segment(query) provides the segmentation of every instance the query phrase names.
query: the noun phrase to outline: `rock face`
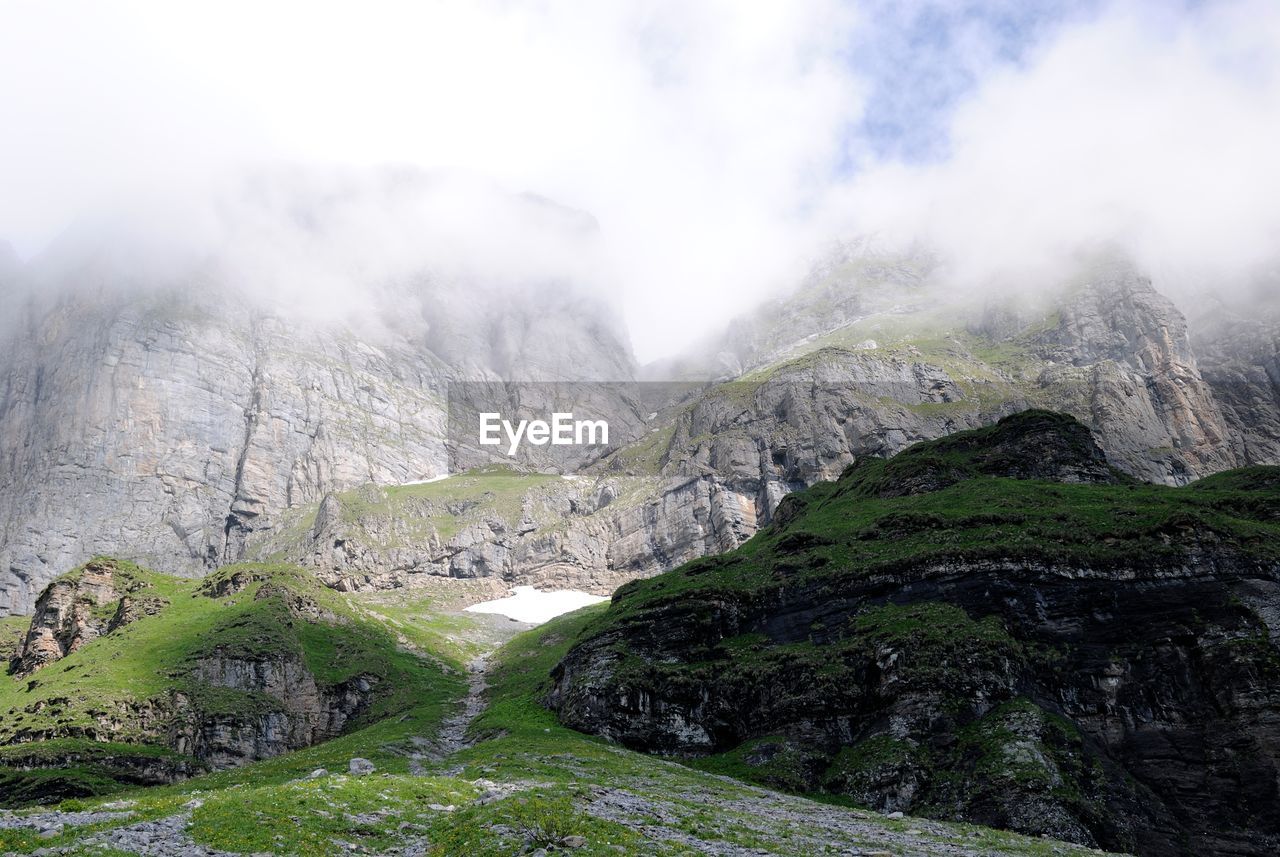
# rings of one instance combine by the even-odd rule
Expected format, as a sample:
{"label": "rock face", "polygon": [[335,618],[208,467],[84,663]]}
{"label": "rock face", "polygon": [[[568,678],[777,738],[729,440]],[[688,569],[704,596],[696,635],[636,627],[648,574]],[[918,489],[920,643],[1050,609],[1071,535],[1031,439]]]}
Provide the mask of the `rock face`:
{"label": "rock face", "polygon": [[[0,613],[25,613],[52,577],[97,554],[120,555],[174,572],[196,574],[240,558],[245,538],[287,509],[321,500],[328,493],[368,483],[391,485],[447,473],[446,383],[467,380],[628,380],[632,371],[630,352],[608,313],[568,283],[551,278],[512,286],[406,265],[391,280],[349,285],[362,316],[351,321],[304,305],[284,307],[272,299],[269,282],[244,284],[245,266],[199,255],[149,279],[145,257],[118,259],[126,251],[68,243],[16,274],[0,334]],[[305,242],[351,244],[350,225],[365,208],[394,205],[407,191],[374,185],[351,198],[304,191],[281,193],[300,210],[315,207]],[[292,208],[257,212],[281,229],[297,229]],[[554,205],[519,199],[507,202],[524,218],[532,208],[541,219]],[[230,255],[254,251],[253,235],[230,241]],[[584,224],[572,218],[553,229],[581,230]],[[364,255],[376,256],[388,248],[368,247]]]}
{"label": "rock face", "polygon": [[[628,579],[664,571],[687,560],[736,547],[769,522],[783,496],[821,480],[834,478],[861,457],[892,455],[913,443],[990,423],[1033,404],[1065,409],[1095,429],[1108,462],[1140,478],[1177,485],[1242,460],[1212,391],[1199,374],[1180,313],[1130,269],[1109,267],[1059,301],[1057,312],[1026,315],[990,311],[966,325],[953,323],[929,334],[939,322],[906,307],[886,307],[884,294],[910,295],[923,275],[908,283],[901,269],[882,265],[858,267],[859,276],[881,275],[861,304],[848,281],[801,293],[808,299],[848,297],[835,334],[788,344],[759,318],[742,347],[756,364],[741,380],[671,389],[668,401],[679,401],[643,439],[584,469],[576,482],[549,485],[530,478],[525,499],[475,503],[455,481],[426,489],[434,503],[378,489],[328,496],[320,506],[307,506],[248,546],[251,557],[281,556],[316,569],[330,583],[350,588],[403,586],[420,573],[457,577],[494,576],[512,582],[565,586],[605,593]],[[807,330],[821,323],[821,314],[800,309]],[[887,336],[878,325],[889,324],[919,334]]]}
{"label": "rock face", "polygon": [[285,517],[279,529],[248,542],[249,559],[281,557],[313,569],[326,584],[347,591],[411,586],[422,575],[460,578],[493,577],[509,582],[606,594],[635,577],[652,575],[694,558],[731,549],[754,533],[760,515],[753,500],[733,491],[713,477],[630,476],[607,471],[568,478],[506,472],[463,475],[438,483],[387,489],[369,487],[327,496],[318,506],[305,507]]}
{"label": "rock face", "polygon": [[[637,442],[606,457],[572,462],[589,486],[563,486],[554,500],[533,495],[527,505],[560,508],[529,526],[525,509],[477,516],[464,508],[471,500],[438,494],[432,504],[377,501],[378,514],[353,513],[353,490],[382,491],[494,460],[489,452],[450,443],[447,392],[463,381],[533,381],[512,389],[511,397],[556,400],[547,381],[627,380],[635,374],[629,351],[608,313],[557,282],[537,281],[517,289],[412,269],[369,294],[373,325],[304,318],[228,286],[227,266],[206,262],[179,269],[180,288],[125,288],[126,275],[91,254],[9,275],[41,281],[60,298],[16,306],[0,343],[0,612],[27,612],[49,579],[95,554],[122,555],[174,572],[197,574],[241,558],[281,557],[315,568],[330,582],[350,587],[398,587],[420,573],[575,586],[596,591],[740,544],[768,522],[783,495],[836,475],[859,457],[891,455],[918,441],[984,425],[1030,406],[1071,412],[1096,432],[1110,463],[1140,478],[1177,485],[1230,466],[1280,461],[1280,395],[1268,375],[1275,344],[1260,333],[1242,353],[1229,337],[1214,337],[1212,383],[1203,378],[1181,314],[1135,271],[1119,262],[1100,267],[1044,311],[937,309],[936,272],[927,256],[884,257],[850,245],[819,266],[791,297],[734,323],[728,335],[687,359],[649,370],[649,377],[716,377],[698,392],[656,398],[579,384]],[[582,231],[584,222],[559,212],[556,230]]]}
{"label": "rock face", "polygon": [[1185,319],[1173,303],[1153,290],[1150,280],[1124,268],[1105,271],[1066,301],[1059,314],[1059,325],[1027,337],[1035,355],[1052,364],[1041,373],[1038,384],[1065,400],[1086,371],[1087,413],[1075,413],[1094,429],[1112,461],[1144,479],[1174,484],[1244,463],[1275,463],[1276,459],[1251,461],[1239,458],[1232,448],[1226,423],[1210,385],[1204,381],[1192,350]]}
{"label": "rock face", "polygon": [[754,550],[698,560],[667,575],[627,585],[615,595],[610,611],[556,668],[550,702],[565,724],[648,751],[716,756],[735,770],[787,788],[843,794],[876,808],[971,821],[1142,854],[1271,854],[1280,842],[1280,650],[1276,646],[1280,597],[1280,475],[1273,467],[1233,471],[1179,489],[1139,484],[1106,465],[1080,425],[1067,418],[1030,411],[992,427],[924,444],[887,461],[863,461],[840,478],[785,498]]}
{"label": "rock face", "polygon": [[146,583],[138,580],[112,560],[99,559],[89,563],[76,574],[62,577],[47,588],[36,602],[31,624],[10,664],[10,673],[26,676],[47,664],[62,658],[103,634],[130,623],[141,616],[155,613],[167,603],[163,598],[146,597]]}
{"label": "rock face", "polygon": [[1203,375],[1221,406],[1234,454],[1243,463],[1266,463],[1280,460],[1280,315],[1272,300],[1272,307],[1233,307],[1209,302],[1198,318],[1194,341]]}
{"label": "rock face", "polygon": [[244,535],[273,513],[320,496],[330,488],[373,480],[400,481],[437,473],[445,467],[441,412],[430,387],[439,377],[407,349],[378,349],[317,334],[308,337],[289,325],[240,309],[175,303],[168,306],[111,298],[100,301],[69,300],[33,324],[24,336],[8,343],[0,427],[5,455],[0,506],[0,562],[9,571],[0,587],[10,611],[22,611],[52,577],[87,555],[116,552],[175,571],[197,572],[237,558]]}
{"label": "rock face", "polygon": [[276,702],[275,710],[226,712],[189,717],[190,700],[179,694],[175,699],[176,726],[170,733],[169,744],[176,752],[194,757],[215,769],[232,767],[307,747],[340,735],[348,721],[367,707],[373,698],[378,678],[364,674],[333,688],[321,689],[314,676],[297,657],[249,659],[218,656],[199,659],[190,677],[204,686],[265,695]]}

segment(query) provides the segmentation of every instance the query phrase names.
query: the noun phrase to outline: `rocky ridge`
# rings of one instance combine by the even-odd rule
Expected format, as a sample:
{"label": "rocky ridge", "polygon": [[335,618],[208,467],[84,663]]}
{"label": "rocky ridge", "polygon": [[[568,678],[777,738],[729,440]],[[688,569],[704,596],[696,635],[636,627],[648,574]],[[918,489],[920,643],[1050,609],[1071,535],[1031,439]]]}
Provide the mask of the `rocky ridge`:
{"label": "rocky ridge", "polygon": [[[652,575],[695,557],[734,548],[768,523],[784,495],[830,478],[861,457],[891,455],[917,442],[984,425],[1032,405],[1070,412],[1094,430],[1109,463],[1141,479],[1176,484],[1244,462],[1270,462],[1268,455],[1241,456],[1212,389],[1200,375],[1181,313],[1130,268],[1105,267],[1061,298],[1053,314],[998,312],[941,320],[929,311],[900,306],[843,321],[834,331],[783,347],[766,331],[750,349],[759,365],[734,381],[676,388],[664,419],[639,440],[579,472],[576,481],[549,484],[530,476],[525,500],[471,505],[458,479],[421,489],[437,499],[426,504],[408,488],[367,489],[366,494],[337,494],[291,513],[287,524],[251,542],[249,556],[282,558],[316,568],[328,581],[354,589],[403,586],[422,573],[452,577],[495,576],[512,583],[540,583],[604,592],[632,577]],[[857,266],[857,276],[894,276],[867,286],[870,294],[903,294],[900,268]],[[834,280],[817,293],[859,296],[862,281]]]}
{"label": "rocky ridge", "polygon": [[[1096,265],[1034,311],[999,301],[977,309],[936,304],[937,271],[926,255],[886,256],[851,245],[818,266],[792,297],[740,321],[707,353],[649,371],[646,377],[716,377],[654,402],[588,380],[632,378],[630,354],[605,314],[571,294],[539,286],[517,298],[473,283],[424,280],[387,298],[416,308],[376,335],[346,327],[305,324],[249,303],[231,302],[214,282],[203,299],[165,290],[127,298],[111,289],[74,294],[43,310],[26,309],[1,361],[0,449],[0,610],[25,613],[53,575],[97,553],[124,555],[170,571],[197,574],[238,559],[278,558],[317,569],[328,582],[350,588],[401,587],[423,573],[607,591],[619,583],[736,546],[769,522],[782,496],[838,474],[859,457],[890,455],[920,441],[983,425],[1030,406],[1070,412],[1095,431],[1110,463],[1141,479],[1176,485],[1233,466],[1277,461],[1268,431],[1280,397],[1267,372],[1275,349],[1265,333],[1236,340],[1211,325],[1193,341],[1181,312],[1122,261]],[[511,387],[513,398],[555,397],[541,383],[576,383],[636,439],[603,458],[571,462],[581,482],[548,489],[534,478],[526,509],[467,508],[474,497],[448,498],[449,480],[424,503],[407,484],[493,461],[451,444],[444,390],[459,380],[535,382]],[[1204,375],[1197,352],[1210,355]]]}
{"label": "rocky ridge", "polygon": [[1141,484],[1107,464],[1084,427],[1068,417],[1029,411],[983,429],[916,446],[888,460],[863,460],[840,477],[783,499],[771,526],[737,552],[696,561],[660,577],[626,585],[556,667],[549,701],[566,725],[648,751],[702,757],[709,768],[801,791],[826,791],[876,808],[987,824],[1140,854],[1271,854],[1280,841],[1277,664],[1280,478],[1273,467],[1231,471],[1178,489]]}

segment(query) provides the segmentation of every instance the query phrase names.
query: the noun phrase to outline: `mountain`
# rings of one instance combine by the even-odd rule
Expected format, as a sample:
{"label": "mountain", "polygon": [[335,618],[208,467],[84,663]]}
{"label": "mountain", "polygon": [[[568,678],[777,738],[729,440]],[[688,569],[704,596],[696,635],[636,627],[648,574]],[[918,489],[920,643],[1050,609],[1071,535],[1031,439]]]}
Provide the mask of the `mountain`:
{"label": "mountain", "polygon": [[[368,209],[400,226],[400,240],[426,242],[433,235],[411,217],[438,192],[428,177],[395,175],[331,185],[314,177],[268,176],[266,199],[237,200],[238,231],[158,263],[148,235],[66,240],[17,273],[0,359],[0,612],[28,612],[41,589],[58,574],[98,554],[118,555],[171,571],[196,575],[239,559],[245,539],[284,511],[361,484],[398,484],[448,473],[447,419],[448,385],[456,381],[629,379],[633,371],[629,348],[606,309],[581,293],[585,285],[546,279],[506,284],[498,272],[445,268],[424,249],[393,270],[366,271],[398,236],[382,234],[366,247]],[[530,229],[585,241],[583,219],[536,199],[485,194],[491,206]],[[311,290],[309,278],[335,273],[346,279]],[[344,256],[308,261],[337,246]]]}
{"label": "mountain", "polygon": [[[490,480],[494,499],[457,516],[444,513],[453,491],[481,481],[341,493],[291,512],[288,523],[250,544],[250,556],[301,562],[351,586],[396,586],[423,573],[552,581],[605,592],[626,579],[668,569],[690,558],[735,547],[768,521],[781,497],[838,473],[858,456],[891,454],[918,441],[985,424],[1032,405],[1068,410],[1094,427],[1111,462],[1142,478],[1175,484],[1246,461],[1275,460],[1238,451],[1213,391],[1200,374],[1181,313],[1131,269],[1110,267],[1057,300],[1052,311],[1014,313],[1002,305],[973,311],[939,310],[918,294],[927,277],[918,260],[863,260],[823,268],[781,309],[736,323],[729,338],[756,362],[737,361],[728,380],[701,382],[649,380],[634,388],[659,388],[668,406],[642,438],[579,470],[573,483],[531,479],[528,503],[515,500],[519,482]],[[816,332],[779,344],[789,326]],[[692,376],[692,362],[663,371]]]}
{"label": "mountain", "polygon": [[[241,559],[297,563],[348,589],[398,587],[431,577],[478,578],[609,591],[619,584],[738,546],[769,522],[784,495],[837,475],[849,464],[1037,406],[1070,413],[1094,430],[1111,464],[1143,480],[1177,485],[1230,467],[1280,462],[1280,389],[1273,381],[1277,329],[1263,320],[1239,337],[1229,320],[1187,319],[1123,258],[1100,258],[1035,289],[1036,301],[1007,295],[966,302],[950,298],[947,274],[928,253],[889,254],[864,243],[838,246],[790,294],[731,323],[724,336],[662,366],[637,369],[613,312],[591,296],[593,220],[542,199],[483,191],[490,244],[441,241],[441,213],[457,194],[426,176],[391,174],[338,181],[307,175],[263,179],[231,208],[237,224],[221,240],[154,262],[126,236],[113,243],[66,241],[12,273],[20,295],[0,343],[0,612],[27,613],[48,580],[96,555],[114,555],[178,574],[201,574]],[[566,401],[608,418],[615,431],[607,447],[568,458],[526,457],[518,461],[460,437],[459,420],[497,407],[544,412]]]}
{"label": "mountain", "polygon": [[103,849],[140,854],[500,854],[563,850],[587,854],[790,853],[1081,855],[1100,853],[1072,840],[1147,853],[1271,853],[1275,844],[1275,612],[1280,472],[1247,467],[1178,487],[1144,484],[1112,466],[1085,426],[1065,415],[1033,411],[913,447],[890,459],[862,458],[836,480],[791,493],[768,526],[739,549],[623,586],[610,604],[591,607],[524,633],[514,622],[457,611],[489,584],[429,575],[409,589],[340,592],[298,566],[241,562],[194,580],[103,557],[52,581],[29,616],[0,621],[0,650],[11,662],[0,683],[0,851],[65,855]]}
{"label": "mountain", "polygon": [[837,478],[784,498],[770,525],[737,550],[624,586],[557,665],[548,699],[564,724],[645,751],[702,758],[700,766],[799,791],[843,796],[860,805],[991,825],[1139,854],[1271,854],[1279,844],[1280,664],[1275,643],[1280,577],[1280,468],[1230,470],[1178,488],[1141,483],[1113,466],[1085,426],[1069,416],[1028,410],[982,428],[915,445],[889,459],[860,459]]}

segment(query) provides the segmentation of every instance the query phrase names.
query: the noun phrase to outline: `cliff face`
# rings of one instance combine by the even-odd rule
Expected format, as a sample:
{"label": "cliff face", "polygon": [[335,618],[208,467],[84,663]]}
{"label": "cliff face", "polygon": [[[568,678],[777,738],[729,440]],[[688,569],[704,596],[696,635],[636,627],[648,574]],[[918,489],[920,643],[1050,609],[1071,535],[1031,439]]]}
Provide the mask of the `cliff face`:
{"label": "cliff face", "polygon": [[[402,483],[447,473],[447,382],[454,381],[630,379],[631,354],[609,314],[574,284],[545,277],[525,282],[486,281],[459,271],[437,272],[429,259],[384,273],[381,258],[403,247],[358,244],[322,274],[349,277],[352,298],[335,297],[333,284],[318,284],[314,307],[301,289],[297,306],[282,305],[274,283],[281,273],[265,270],[259,286],[243,256],[261,252],[255,235],[232,235],[226,245],[153,271],[142,250],[68,242],[18,272],[1,273],[11,294],[0,340],[0,613],[27,611],[52,577],[98,553],[129,557],[177,573],[199,573],[240,558],[248,534],[270,526],[282,512],[356,485]],[[353,200],[289,187],[283,196],[311,214],[300,226],[293,208],[252,210],[287,246],[277,254],[298,262],[301,277],[316,274],[307,252],[353,244],[352,225],[369,208],[394,207],[410,191],[398,185],[353,191]],[[502,199],[520,218],[546,220],[550,204]],[[579,232],[586,226],[571,218],[546,229]],[[360,309],[351,323],[326,302]]]}
{"label": "cliff face", "polygon": [[163,737],[176,753],[192,756],[213,769],[222,769],[286,753],[339,736],[349,721],[368,708],[375,696],[378,677],[361,674],[335,687],[323,688],[300,658],[290,656],[246,658],[214,655],[197,660],[191,678],[203,686],[265,697],[273,702],[273,710],[208,712],[194,710],[189,696],[175,695],[168,734]]}
{"label": "cliff face", "polygon": [[88,555],[117,551],[174,571],[194,573],[237,558],[244,535],[273,513],[320,496],[331,488],[372,481],[398,481],[432,475],[445,467],[441,409],[431,387],[440,371],[405,347],[382,348],[296,328],[248,309],[161,299],[104,298],[96,301],[68,299],[7,344],[0,422],[4,453],[0,495],[0,564],[11,572],[0,581],[0,598],[10,611],[22,611],[52,577]]}
{"label": "cliff face", "polygon": [[1173,303],[1153,289],[1150,280],[1123,269],[1103,272],[1063,304],[1057,326],[1027,337],[1034,354],[1049,363],[1037,381],[1054,398],[1069,399],[1074,386],[1087,396],[1087,410],[1068,409],[1092,427],[1112,461],[1143,479],[1174,484],[1245,463],[1276,463],[1241,459],[1233,449],[1223,412],[1210,384],[1203,378],[1190,341],[1186,320]]}
{"label": "cliff face", "polygon": [[1280,460],[1280,311],[1275,306],[1273,297],[1270,306],[1247,308],[1208,303],[1196,319],[1194,341],[1204,376],[1221,406],[1229,434],[1231,446],[1238,459],[1247,463],[1272,463]]}
{"label": "cliff face", "polygon": [[[495,284],[415,272],[369,293],[373,325],[315,320],[231,287],[217,262],[181,269],[184,285],[126,289],[117,263],[64,264],[49,283],[60,296],[12,312],[0,351],[0,612],[25,613],[53,576],[96,554],[121,554],[176,573],[198,574],[242,558],[287,557],[350,587],[397,586],[421,573],[576,586],[599,591],[741,543],[767,522],[785,494],[834,476],[862,455],[889,455],[919,441],[987,424],[1028,406],[1072,413],[1095,431],[1111,463],[1143,479],[1175,485],[1234,465],[1279,461],[1280,393],[1267,374],[1276,355],[1266,327],[1247,339],[1215,334],[1196,342],[1211,358],[1210,377],[1203,377],[1181,313],[1124,264],[1104,265],[1036,312],[1016,313],[998,302],[982,310],[937,304],[933,269],[927,257],[882,257],[847,247],[814,272],[792,297],[737,322],[708,351],[662,369],[663,377],[718,376],[692,388],[591,385],[592,379],[627,380],[634,374],[629,351],[606,311],[560,283]],[[567,463],[584,480],[481,514],[446,481],[425,506],[397,487],[504,457],[451,439],[448,412],[462,381],[534,383],[495,388],[523,406],[566,394],[611,417],[616,442],[640,438],[601,460],[588,456]],[[475,408],[494,388],[475,387],[462,408]],[[351,492],[360,489],[389,495],[371,505]],[[347,509],[336,523],[320,512]]]}
{"label": "cliff face", "polygon": [[1107,465],[1082,426],[1067,418],[1028,412],[985,429],[915,446],[889,461],[863,461],[838,479],[783,499],[771,527],[745,548],[624,587],[556,669],[550,701],[564,724],[646,750],[706,757],[708,767],[797,789],[842,794],[878,808],[973,821],[1141,854],[1272,853],[1280,839],[1280,748],[1276,609],[1280,593],[1278,473],[1270,468],[1233,471],[1179,489],[1139,484]]}
{"label": "cliff face", "polygon": [[[667,406],[642,438],[584,469],[572,483],[525,480],[530,493],[521,501],[517,485],[498,486],[488,501],[476,504],[458,480],[419,489],[372,490],[364,497],[343,493],[294,512],[288,522],[250,542],[251,557],[281,556],[318,569],[325,578],[354,588],[401,586],[419,573],[562,585],[604,592],[633,577],[658,573],[695,557],[733,548],[768,523],[784,495],[838,474],[861,457],[892,455],[913,443],[980,426],[1032,405],[1069,411],[1093,429],[1110,463],[1145,480],[1175,485],[1234,465],[1275,460],[1241,455],[1239,422],[1229,425],[1210,385],[1201,376],[1182,315],[1144,279],[1125,267],[1104,267],[1041,311],[1018,314],[997,304],[978,314],[888,304],[886,294],[909,298],[922,288],[923,272],[907,278],[901,263],[853,265],[855,279],[824,280],[801,291],[789,316],[809,329],[824,322],[822,314],[805,302],[830,303],[843,294],[842,310],[826,321],[835,327],[784,343],[781,329],[758,317],[739,329],[754,332],[739,346],[756,364],[735,380],[699,385],[649,385],[666,391]],[[1265,417],[1269,390],[1249,405]]]}

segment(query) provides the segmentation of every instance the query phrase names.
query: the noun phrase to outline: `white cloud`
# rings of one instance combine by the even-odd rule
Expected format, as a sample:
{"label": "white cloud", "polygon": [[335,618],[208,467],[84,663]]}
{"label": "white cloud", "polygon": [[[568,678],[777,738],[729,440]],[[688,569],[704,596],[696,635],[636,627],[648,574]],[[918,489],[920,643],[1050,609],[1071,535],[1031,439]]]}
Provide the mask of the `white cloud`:
{"label": "white cloud", "polygon": [[[808,214],[828,191],[845,124],[859,115],[859,85],[840,60],[853,17],[834,2],[795,4],[688,3],[669,0],[640,4],[550,2],[313,3],[117,4],[109,14],[98,4],[18,4],[4,15],[25,24],[0,39],[5,68],[0,100],[30,132],[25,140],[0,142],[0,180],[22,179],[20,192],[0,204],[0,231],[28,251],[91,196],[121,193],[145,177],[172,183],[243,158],[363,165],[398,162],[486,174],[512,190],[532,190],[598,217],[639,350],[646,356],[670,349],[788,277],[807,244],[823,237]],[[44,81],[45,93],[28,99],[18,78]],[[153,173],[154,159],[173,167]]]}
{"label": "white cloud", "polygon": [[1268,2],[1216,3],[1173,17],[1168,4],[1118,6],[1093,20],[1065,27],[1021,66],[990,69],[973,95],[958,107],[948,129],[949,157],[923,168],[884,163],[861,177],[850,200],[864,227],[904,238],[926,238],[954,263],[957,282],[973,285],[993,278],[1035,284],[1060,273],[1081,246],[1120,245],[1168,282],[1241,282],[1260,266],[1275,262],[1280,245],[1280,49],[1280,5]]}
{"label": "white cloud", "polygon": [[[913,78],[923,127],[945,129],[930,151],[944,159],[924,165],[877,160],[862,130],[874,124],[872,92],[894,68],[847,55],[906,25],[898,5],[860,7],[833,0],[768,4],[726,0],[581,3],[566,0],[307,3],[10,0],[0,6],[0,164],[0,234],[29,256],[76,216],[142,196],[201,194],[240,162],[362,166],[395,162],[485,176],[512,191],[531,191],[596,215],[604,261],[591,260],[595,279],[619,294],[642,359],[677,350],[758,298],[794,282],[801,259],[834,235],[862,232],[931,240],[952,260],[958,283],[1044,277],[1082,243],[1123,242],[1155,269],[1237,279],[1274,256],[1280,213],[1280,5],[1262,0],[1193,5],[1123,3],[1101,11],[1035,20],[1015,57],[988,36],[979,3],[937,1],[960,23],[948,50],[931,51],[926,38]],[[371,220],[349,230],[394,259],[412,237]],[[467,237],[471,224],[496,222],[472,215],[454,219],[449,244],[492,256],[495,234]],[[972,87],[957,105],[938,104]],[[1008,19],[1009,0],[991,6]]]}

